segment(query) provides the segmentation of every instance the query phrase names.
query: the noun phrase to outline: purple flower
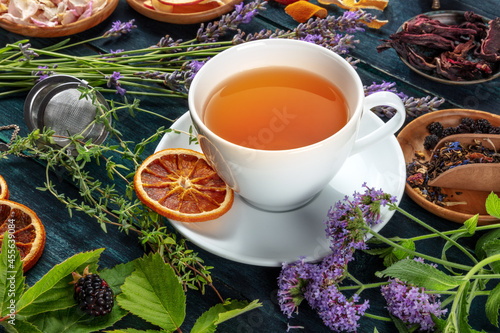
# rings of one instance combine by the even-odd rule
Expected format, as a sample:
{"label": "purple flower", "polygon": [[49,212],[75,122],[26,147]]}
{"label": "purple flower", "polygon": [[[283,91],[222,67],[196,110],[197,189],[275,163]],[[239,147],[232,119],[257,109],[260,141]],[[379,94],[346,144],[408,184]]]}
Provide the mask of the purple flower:
{"label": "purple flower", "polygon": [[39,71],[32,71],[32,75],[34,76],[38,76],[37,82],[41,81],[47,78],[54,73],[51,71],[45,71],[45,69],[48,69],[48,66],[38,66]]}
{"label": "purple flower", "polygon": [[400,319],[410,327],[416,324],[420,325],[420,331],[432,331],[434,324],[431,315],[432,314],[439,318],[444,315],[447,311],[446,309],[441,309],[441,304],[439,300],[440,295],[426,293],[424,288],[419,288],[409,285],[397,279],[390,279],[390,284],[381,287],[382,294],[387,302],[387,308],[390,313]]}
{"label": "purple flower", "polygon": [[123,35],[121,34],[126,34],[130,32],[133,29],[138,27],[133,24],[135,20],[133,19],[128,22],[123,23],[119,20],[112,23],[112,28],[107,31],[103,34],[103,37],[108,37],[112,36],[115,37]]}
{"label": "purple flower", "polygon": [[120,96],[124,96],[126,92],[127,91],[123,88],[121,86],[118,80],[124,77],[119,73],[121,72],[113,72],[113,74],[109,76],[108,75],[104,77],[108,80],[107,83],[107,88],[116,87],[117,91],[116,93],[122,95]]}
{"label": "purple flower", "polygon": [[28,61],[34,58],[39,56],[37,53],[30,49],[31,45],[30,43],[26,43],[26,44],[19,43],[18,46],[24,58],[21,58],[20,61]]}

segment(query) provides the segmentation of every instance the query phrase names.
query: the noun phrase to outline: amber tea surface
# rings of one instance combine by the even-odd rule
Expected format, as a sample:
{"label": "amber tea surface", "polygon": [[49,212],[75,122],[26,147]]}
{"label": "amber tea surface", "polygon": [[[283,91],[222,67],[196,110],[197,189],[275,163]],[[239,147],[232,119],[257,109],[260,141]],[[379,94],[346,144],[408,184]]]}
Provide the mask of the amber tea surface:
{"label": "amber tea surface", "polygon": [[344,97],[340,91],[333,83],[318,75],[308,71],[287,67],[270,67],[246,71],[232,76],[215,88],[211,98],[206,104],[203,117],[204,122],[209,129],[219,136],[230,142],[250,148],[268,150],[280,150],[297,148],[316,143],[325,139],[336,133],[348,122],[348,108]]}

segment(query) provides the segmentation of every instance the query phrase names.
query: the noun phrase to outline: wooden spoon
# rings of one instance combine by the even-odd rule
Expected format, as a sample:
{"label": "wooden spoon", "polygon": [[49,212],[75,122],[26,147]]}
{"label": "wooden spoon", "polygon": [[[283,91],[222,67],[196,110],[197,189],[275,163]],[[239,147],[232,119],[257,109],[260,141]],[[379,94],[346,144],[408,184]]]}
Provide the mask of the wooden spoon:
{"label": "wooden spoon", "polygon": [[[444,172],[432,180],[429,180],[428,185],[432,186],[468,190],[489,191],[500,191],[500,163],[474,163],[455,167]],[[437,156],[439,149],[444,146],[446,142],[450,142],[459,141],[462,145],[475,144],[482,141],[484,147],[497,152],[500,147],[500,135],[492,134],[459,134],[448,136],[438,142],[431,155],[431,159]]]}

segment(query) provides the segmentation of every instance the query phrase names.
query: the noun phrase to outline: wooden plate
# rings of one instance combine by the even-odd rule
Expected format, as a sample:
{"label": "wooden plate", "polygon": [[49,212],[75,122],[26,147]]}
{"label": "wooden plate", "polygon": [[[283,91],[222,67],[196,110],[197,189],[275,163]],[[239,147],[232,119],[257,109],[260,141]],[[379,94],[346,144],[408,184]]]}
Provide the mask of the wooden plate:
{"label": "wooden plate", "polygon": [[23,25],[15,23],[5,19],[0,19],[0,27],[11,32],[24,36],[48,38],[72,35],[90,29],[103,21],[111,15],[111,14],[116,8],[120,0],[108,0],[104,9],[87,18],[69,24],[43,28],[32,25]]}
{"label": "wooden plate", "polygon": [[224,5],[205,11],[193,13],[164,13],[148,8],[144,6],[144,0],[127,0],[128,4],[135,10],[145,16],[157,21],[179,24],[194,24],[209,21],[219,17],[233,10],[235,5],[243,1],[241,0],[222,0]]}
{"label": "wooden plate", "polygon": [[[430,157],[430,151],[426,151],[423,146],[424,139],[429,134],[427,127],[431,122],[439,121],[445,127],[456,126],[460,123],[462,118],[468,117],[472,119],[486,119],[494,126],[500,126],[500,116],[486,112],[474,110],[462,109],[447,109],[433,112],[423,115],[417,118],[404,127],[397,137],[397,139],[401,146],[404,155],[406,166],[414,160],[416,151],[420,151],[424,153],[426,162]],[[499,220],[487,214],[485,207],[485,201],[490,192],[462,190],[456,189],[442,188],[442,193],[447,194],[450,201],[467,202],[467,205],[458,205],[442,207],[428,201],[419,194],[407,183],[405,186],[405,193],[413,199],[420,206],[430,212],[445,219],[458,223],[462,223],[475,214],[480,214],[479,219],[479,224],[488,224],[498,222]]]}
{"label": "wooden plate", "polygon": [[[453,81],[439,76],[435,73],[427,72],[414,67],[400,55],[398,53],[398,56],[403,63],[415,72],[431,80],[442,83],[453,85],[467,85],[483,83],[500,77],[500,64],[496,63],[495,70],[491,76],[483,79],[475,80]],[[421,14],[425,15],[442,23],[448,25],[459,24],[465,21],[464,16],[465,11],[448,10],[434,11]],[[397,31],[400,32],[406,23],[415,19],[415,16],[401,25]],[[482,16],[483,20],[486,24],[491,20]]]}

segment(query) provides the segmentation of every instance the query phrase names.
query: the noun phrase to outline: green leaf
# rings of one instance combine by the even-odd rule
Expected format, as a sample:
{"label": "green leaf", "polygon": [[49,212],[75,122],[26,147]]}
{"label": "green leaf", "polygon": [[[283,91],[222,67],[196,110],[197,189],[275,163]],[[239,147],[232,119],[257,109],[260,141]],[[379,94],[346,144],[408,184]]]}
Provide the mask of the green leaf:
{"label": "green leaf", "polygon": [[121,287],[125,281],[126,277],[127,277],[133,272],[134,268],[134,260],[129,262],[120,264],[110,269],[105,269],[99,272],[100,277],[106,281],[106,282],[112,289],[114,294],[117,295],[121,292]]}
{"label": "green leaf", "polygon": [[0,256],[0,319],[11,313],[14,313],[17,309],[16,304],[23,293],[24,287],[23,265],[20,256],[19,252],[15,244],[14,235],[8,232],[8,229],[3,236],[2,246]]}
{"label": "green leaf", "polygon": [[[405,251],[401,249],[398,249],[394,248],[393,251],[393,253],[399,261],[400,260],[406,258],[409,256],[408,252]],[[409,240],[405,240],[400,243],[400,245],[403,247],[410,250],[415,251],[415,245],[413,241]]]}
{"label": "green leaf", "polygon": [[[487,257],[490,257],[497,254],[500,254],[500,239],[490,240],[489,242],[484,244],[483,249],[485,252]],[[500,261],[494,261],[489,264],[489,265],[495,273],[499,274],[500,272]]]}
{"label": "green leaf", "polygon": [[498,324],[498,317],[500,306],[500,283],[495,286],[496,287],[491,290],[486,302],[485,307],[485,309],[486,315],[489,320],[494,326],[499,327]]}
{"label": "green leaf", "polygon": [[168,331],[162,331],[164,330],[159,331],[155,330],[149,330],[143,331],[145,330],[138,330],[129,328],[127,329],[122,329],[110,331],[106,331],[104,332],[111,333],[160,333],[164,332],[166,333]]}
{"label": "green leaf", "polygon": [[75,271],[83,271],[83,268],[92,264],[96,265],[100,255],[105,249],[99,249],[94,251],[86,252],[75,255],[69,258],[63,262],[55,266],[34,285],[25,292],[19,301],[17,305],[18,314],[25,316],[32,316],[44,312],[67,308],[76,304],[73,298],[73,288],[69,283],[73,280],[71,273]]}
{"label": "green leaf", "polygon": [[487,198],[485,206],[486,206],[486,210],[488,214],[495,217],[500,219],[500,200],[498,196],[493,192],[491,192]]}
{"label": "green leaf", "polygon": [[390,317],[393,322],[395,325],[399,333],[410,333],[410,331],[405,323],[399,318],[391,314],[390,313]]}
{"label": "green leaf", "polygon": [[178,329],[184,321],[186,313],[186,298],[182,285],[171,267],[167,264],[165,264],[160,254],[156,253],[144,257],[136,261],[134,272],[127,278],[122,286],[122,294],[118,295],[117,300],[118,304],[125,309],[151,323],[169,331],[173,331]]}
{"label": "green leaf", "polygon": [[475,232],[479,219],[479,214],[477,214],[467,219],[464,223],[464,225],[468,231],[470,235],[473,235]]}
{"label": "green leaf", "polygon": [[93,317],[85,314],[76,307],[69,308],[50,312],[45,312],[30,318],[30,322],[37,326],[43,333],[84,333],[97,332],[101,330],[112,326],[126,315],[128,313],[115,304],[112,311],[107,316]]}
{"label": "green leaf", "polygon": [[250,303],[243,301],[231,300],[227,300],[223,303],[221,303],[214,306],[200,316],[193,327],[190,333],[210,333],[215,332],[218,324],[261,306],[263,305],[256,300]]}
{"label": "green leaf", "polygon": [[422,287],[428,290],[443,291],[449,290],[455,288],[460,284],[459,281],[432,266],[412,260],[407,259],[397,262],[383,271],[375,273],[379,277],[390,276],[388,277],[397,278],[419,287]]}
{"label": "green leaf", "polygon": [[475,252],[479,260],[483,260],[487,256],[486,252],[484,248],[486,244],[492,241],[500,239],[500,229],[495,229],[485,234],[478,239],[476,243]]}
{"label": "green leaf", "polygon": [[16,318],[16,319],[12,320],[10,325],[9,321],[1,322],[0,321],[0,326],[4,326],[6,332],[9,333],[45,333],[40,330],[34,325],[26,321],[22,320],[20,320]]}

